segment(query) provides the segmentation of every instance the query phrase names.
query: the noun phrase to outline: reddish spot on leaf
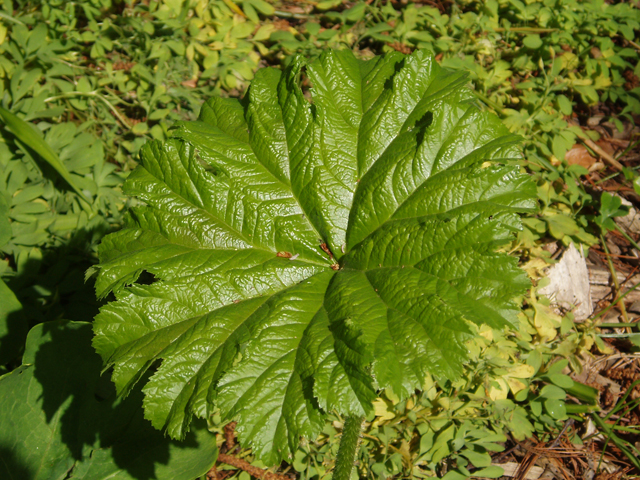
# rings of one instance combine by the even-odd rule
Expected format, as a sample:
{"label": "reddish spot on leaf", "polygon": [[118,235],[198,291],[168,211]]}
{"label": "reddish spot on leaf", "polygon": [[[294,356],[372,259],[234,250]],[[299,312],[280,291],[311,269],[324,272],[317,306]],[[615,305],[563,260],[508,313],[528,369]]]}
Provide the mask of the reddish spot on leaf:
{"label": "reddish spot on leaf", "polygon": [[277,252],[277,257],[287,258],[291,258],[292,256],[292,254],[288,252]]}

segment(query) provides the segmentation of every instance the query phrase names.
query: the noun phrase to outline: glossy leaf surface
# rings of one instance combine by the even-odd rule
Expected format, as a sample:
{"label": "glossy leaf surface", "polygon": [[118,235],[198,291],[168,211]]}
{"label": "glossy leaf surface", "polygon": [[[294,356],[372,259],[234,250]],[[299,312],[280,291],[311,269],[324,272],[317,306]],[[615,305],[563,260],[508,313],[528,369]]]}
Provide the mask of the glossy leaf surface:
{"label": "glossy leaf surface", "polygon": [[[457,378],[467,355],[464,342],[473,335],[468,323],[507,326],[519,310],[513,300],[530,285],[514,258],[495,252],[521,226],[516,213],[532,209],[535,186],[516,164],[519,141],[496,118],[475,108],[464,75],[445,71],[424,51],[405,56],[394,53],[368,61],[357,60],[350,51],[329,51],[313,63],[297,57],[284,72],[274,69],[259,70],[244,100],[213,98],[203,108],[198,122],[181,124],[169,142],[148,144],[143,150],[142,165],[128,178],[124,189],[144,204],[133,209],[125,229],[103,240],[96,286],[99,297],[114,291],[116,298],[96,317],[94,347],[114,370],[113,378],[120,393],[127,393],[158,360],[162,362],[145,387],[145,417],[177,439],[187,433],[192,416],[206,417],[217,406],[226,417],[238,420],[238,435],[265,463],[275,464],[295,450],[301,436],[317,435],[327,409],[346,414],[367,414],[378,389],[389,389],[401,397],[421,387],[427,371],[440,378]],[[303,73],[312,85],[310,101],[300,87]],[[144,271],[148,281],[135,283]]]}

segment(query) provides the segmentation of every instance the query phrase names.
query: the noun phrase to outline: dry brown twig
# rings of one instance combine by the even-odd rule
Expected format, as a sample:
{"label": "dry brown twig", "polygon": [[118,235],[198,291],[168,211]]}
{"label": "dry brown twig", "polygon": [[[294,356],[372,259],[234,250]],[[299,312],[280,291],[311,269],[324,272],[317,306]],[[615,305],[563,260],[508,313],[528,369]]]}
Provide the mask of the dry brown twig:
{"label": "dry brown twig", "polygon": [[229,452],[234,448],[236,444],[235,439],[235,429],[238,422],[231,422],[225,426],[224,429],[225,442],[224,449],[223,453]]}
{"label": "dry brown twig", "polygon": [[291,478],[287,476],[278,474],[253,466],[247,461],[228,454],[218,454],[218,462],[224,463],[235,467],[248,473],[256,479],[265,480],[291,480]]}
{"label": "dry brown twig", "polygon": [[535,464],[539,457],[542,455],[553,457],[558,457],[565,456],[560,452],[554,452],[554,448],[558,445],[561,439],[566,432],[573,424],[575,420],[571,419],[564,424],[563,428],[553,442],[548,446],[543,445],[539,446],[528,447],[520,445],[527,450],[527,453],[521,462],[514,476],[514,480],[526,480],[527,474]]}
{"label": "dry brown twig", "polygon": [[605,151],[593,141],[587,138],[582,138],[581,140],[604,160],[615,168],[620,172],[625,167],[620,163],[615,158]]}
{"label": "dry brown twig", "polygon": [[[236,444],[235,432],[236,422],[231,422],[224,427],[224,432],[225,442],[221,448],[217,458],[217,462],[227,464],[244,471],[248,473],[255,478],[261,480],[291,480],[289,476],[274,473],[254,466],[245,460],[234,456],[226,452],[232,452]],[[207,480],[218,480],[221,478],[215,464],[206,474]]]}

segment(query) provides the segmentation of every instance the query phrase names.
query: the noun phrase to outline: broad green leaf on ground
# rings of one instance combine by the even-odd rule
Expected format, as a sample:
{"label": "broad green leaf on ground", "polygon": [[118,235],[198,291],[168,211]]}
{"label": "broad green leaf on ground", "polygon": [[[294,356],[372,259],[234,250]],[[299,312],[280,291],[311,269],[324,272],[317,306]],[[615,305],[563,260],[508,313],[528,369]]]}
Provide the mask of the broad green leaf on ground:
{"label": "broad green leaf on ground", "polygon": [[28,326],[27,321],[22,314],[22,305],[10,288],[0,278],[0,365],[4,365],[17,357],[22,349],[28,330]]}
{"label": "broad green leaf on ground", "polygon": [[[141,166],[129,176],[124,189],[143,203],[131,210],[126,227],[102,241],[96,290],[101,298],[113,291],[117,299],[106,305],[96,319],[94,345],[109,367],[119,393],[127,393],[152,365],[162,361],[145,387],[145,416],[176,439],[184,437],[193,416],[205,417],[219,406],[224,416],[238,420],[238,435],[265,463],[273,464],[292,455],[301,437],[319,433],[326,410],[350,415],[370,412],[378,389],[390,389],[400,398],[421,387],[428,372],[440,378],[458,378],[466,358],[465,341],[473,336],[468,322],[502,328],[515,318],[518,309],[513,300],[529,286],[526,275],[517,268],[517,260],[495,251],[521,227],[517,213],[534,209],[535,186],[512,160],[519,159],[518,140],[493,116],[476,109],[464,75],[442,70],[430,55],[420,51],[406,57],[396,53],[361,62],[350,51],[328,51],[314,62],[297,57],[284,72],[272,68],[258,71],[244,100],[213,98],[203,106],[199,121],[181,124],[167,143],[149,143],[143,149]],[[300,88],[302,73],[309,78],[311,101]]]}
{"label": "broad green leaf on ground", "polygon": [[214,435],[207,431],[205,422],[200,421],[183,442],[172,441],[152,427],[143,417],[141,405],[142,395],[139,389],[126,399],[116,399],[113,387],[107,379],[100,379],[101,360],[91,348],[91,325],[87,323],[62,321],[39,324],[29,332],[22,366],[0,379],[0,478],[22,480],[42,479],[125,480],[149,480],[154,478],[193,479],[205,473],[215,461],[217,452]]}

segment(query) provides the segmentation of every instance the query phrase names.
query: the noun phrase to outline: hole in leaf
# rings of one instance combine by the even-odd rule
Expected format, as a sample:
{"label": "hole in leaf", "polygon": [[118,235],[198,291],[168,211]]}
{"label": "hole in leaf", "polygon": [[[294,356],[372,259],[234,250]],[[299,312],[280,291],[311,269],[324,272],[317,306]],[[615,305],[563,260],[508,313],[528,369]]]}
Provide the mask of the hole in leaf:
{"label": "hole in leaf", "polygon": [[159,280],[151,273],[144,270],[139,276],[136,282],[139,285],[151,285]]}

